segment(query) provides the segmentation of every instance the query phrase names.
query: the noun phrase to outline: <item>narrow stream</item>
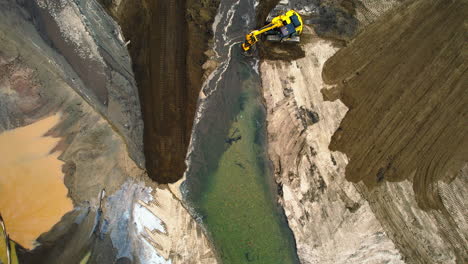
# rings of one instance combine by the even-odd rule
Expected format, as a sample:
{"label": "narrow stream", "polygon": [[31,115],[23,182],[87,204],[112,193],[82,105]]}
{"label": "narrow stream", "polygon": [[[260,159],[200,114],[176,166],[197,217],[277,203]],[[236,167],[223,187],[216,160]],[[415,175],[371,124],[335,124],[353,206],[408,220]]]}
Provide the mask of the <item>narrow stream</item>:
{"label": "narrow stream", "polygon": [[255,8],[256,4],[254,0],[223,0],[213,26],[215,34],[215,51],[221,64],[206,83],[203,89],[207,97],[200,102],[193,134],[193,139],[188,159],[189,164],[185,182],[182,188],[186,199],[190,202],[196,214],[207,230],[223,263],[260,263],[277,264],[298,263],[293,237],[281,209],[276,203],[276,189],[266,151],[266,144],[265,110],[262,104],[257,58],[247,58],[241,55],[239,44],[247,31],[254,26]]}

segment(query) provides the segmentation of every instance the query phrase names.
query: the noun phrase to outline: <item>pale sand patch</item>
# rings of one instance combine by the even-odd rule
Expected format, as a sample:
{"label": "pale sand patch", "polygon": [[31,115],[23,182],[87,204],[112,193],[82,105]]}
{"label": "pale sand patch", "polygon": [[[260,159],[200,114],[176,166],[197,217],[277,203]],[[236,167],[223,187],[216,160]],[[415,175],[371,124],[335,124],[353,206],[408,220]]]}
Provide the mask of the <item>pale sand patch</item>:
{"label": "pale sand patch", "polygon": [[60,116],[57,114],[27,126],[4,132],[0,134],[0,211],[4,219],[10,237],[26,248],[30,249],[34,247],[33,243],[39,235],[51,229],[54,224],[58,222],[65,213],[73,209],[72,201],[67,196],[68,191],[63,182],[62,161],[58,160],[59,152],[49,153],[61,139],[43,135],[59,122]]}

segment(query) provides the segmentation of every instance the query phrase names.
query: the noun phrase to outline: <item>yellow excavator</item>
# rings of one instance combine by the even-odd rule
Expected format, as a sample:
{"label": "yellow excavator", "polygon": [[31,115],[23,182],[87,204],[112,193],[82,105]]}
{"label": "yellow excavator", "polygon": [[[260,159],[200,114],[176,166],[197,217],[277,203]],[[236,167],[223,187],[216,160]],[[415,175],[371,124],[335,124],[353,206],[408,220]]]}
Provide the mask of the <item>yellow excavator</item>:
{"label": "yellow excavator", "polygon": [[266,41],[283,42],[291,42],[296,43],[300,41],[299,37],[302,32],[303,26],[303,22],[301,16],[297,12],[293,10],[286,11],[286,13],[273,18],[270,23],[259,29],[253,31],[246,35],[245,41],[242,45],[244,52],[248,52],[259,40],[259,36],[263,34],[266,35]]}

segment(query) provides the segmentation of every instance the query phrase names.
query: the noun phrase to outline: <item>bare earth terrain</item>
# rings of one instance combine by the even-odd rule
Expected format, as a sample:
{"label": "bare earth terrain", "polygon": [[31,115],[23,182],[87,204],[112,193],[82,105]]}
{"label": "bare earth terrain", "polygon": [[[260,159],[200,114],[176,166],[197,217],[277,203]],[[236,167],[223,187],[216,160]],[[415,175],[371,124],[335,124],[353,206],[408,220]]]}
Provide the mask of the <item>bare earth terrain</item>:
{"label": "bare earth terrain", "polygon": [[392,2],[364,1],[354,10],[360,24],[357,36],[342,48],[334,42],[317,38],[310,27],[306,30],[302,47],[306,57],[289,62],[264,60],[261,65],[264,94],[268,111],[268,122],[270,157],[274,163],[279,190],[279,200],[284,206],[290,226],[295,235],[299,256],[303,263],[463,263],[468,262],[467,249],[468,228],[466,219],[467,147],[466,107],[468,100],[465,89],[467,64],[464,16],[467,12],[467,1],[433,2],[420,1]]}
{"label": "bare earth terrain", "polygon": [[[211,264],[219,261],[205,230],[194,218],[179,192],[199,92],[203,81],[218,64],[210,50],[211,26],[219,1],[173,0],[169,1],[93,0],[0,0],[0,212],[3,218],[0,239],[0,262],[7,262],[7,241],[13,259],[26,263],[150,263]],[[263,0],[258,5],[257,23],[262,26],[269,11],[278,4],[299,10],[311,23],[305,27],[301,44],[296,46],[259,44],[262,91],[267,112],[268,153],[273,165],[278,196],[295,239],[298,255],[302,264],[369,263],[468,263],[468,128],[466,122],[468,99],[466,89],[468,64],[466,42],[468,1],[464,0],[365,0],[361,1],[341,0]]]}

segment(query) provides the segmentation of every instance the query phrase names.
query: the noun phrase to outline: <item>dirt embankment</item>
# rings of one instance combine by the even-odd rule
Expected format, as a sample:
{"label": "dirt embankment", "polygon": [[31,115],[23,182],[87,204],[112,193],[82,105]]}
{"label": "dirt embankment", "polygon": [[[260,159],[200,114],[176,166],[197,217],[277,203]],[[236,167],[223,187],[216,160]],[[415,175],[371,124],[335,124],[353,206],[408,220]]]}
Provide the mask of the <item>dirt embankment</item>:
{"label": "dirt embankment", "polygon": [[453,201],[466,199],[466,191],[459,193],[446,192],[439,186],[455,183],[458,177],[466,179],[466,170],[462,173],[462,167],[466,164],[468,155],[468,127],[466,123],[468,96],[466,91],[467,75],[466,25],[465,20],[468,9],[468,1],[412,1],[366,28],[349,46],[342,49],[325,64],[323,74],[325,82],[337,85],[333,93],[325,93],[326,96],[339,96],[350,110],[333,136],[330,149],[346,153],[350,161],[346,169],[346,179],[359,184],[361,191],[371,203],[373,210],[404,254],[428,263],[433,261],[432,251],[406,234],[431,229],[430,221],[415,218],[414,222],[419,223],[419,229],[410,222],[403,226],[405,212],[396,210],[398,201],[385,198],[393,191],[387,182],[410,183],[418,209],[426,210],[446,247],[447,256],[452,253],[458,263],[465,263],[468,259],[466,243],[466,223],[459,224],[456,207],[450,200],[443,200],[449,195]]}
{"label": "dirt embankment", "polygon": [[[460,170],[466,156],[466,127],[462,127],[467,98],[460,85],[466,82],[466,48],[462,45],[466,28],[461,19],[466,10],[466,1],[437,2],[413,1],[386,1],[364,0],[356,3],[354,16],[358,21],[357,38],[338,46],[336,39],[321,35],[315,24],[306,31],[301,45],[305,52],[305,58],[289,61],[265,59],[261,64],[262,83],[267,109],[269,154],[274,164],[276,180],[278,184],[278,198],[284,209],[297,243],[298,255],[303,263],[466,263],[468,228],[466,224],[467,164]],[[337,87],[333,89],[324,83],[323,77]],[[326,16],[317,21],[327,21]]]}
{"label": "dirt embankment", "polygon": [[193,121],[199,92],[202,84],[203,72],[202,66],[206,60],[205,52],[208,48],[208,43],[212,36],[211,27],[219,2],[218,0],[206,1],[185,0],[169,1],[110,1],[100,0],[121,25],[125,38],[130,41],[128,48],[133,61],[133,68],[139,89],[144,121],[144,141],[147,171],[152,179],[162,183],[174,182],[181,178],[185,169],[185,158],[190,139]]}
{"label": "dirt embankment", "polygon": [[468,98],[465,88],[467,72],[465,38],[466,27],[463,22],[468,6],[462,0],[449,3],[425,4],[420,1],[415,1],[399,16],[391,15],[387,20],[370,26],[348,47],[341,50],[324,65],[323,77],[329,83],[338,84],[342,100],[350,109],[334,136],[330,148],[342,151],[350,157],[351,161],[347,168],[347,178],[354,182],[362,180],[368,187],[372,187],[384,181],[401,181],[409,178],[413,181],[418,203],[422,208],[433,209],[440,209],[442,205],[436,190],[436,182],[440,180],[451,181],[466,161],[468,145],[468,128],[466,124],[466,106]]}

